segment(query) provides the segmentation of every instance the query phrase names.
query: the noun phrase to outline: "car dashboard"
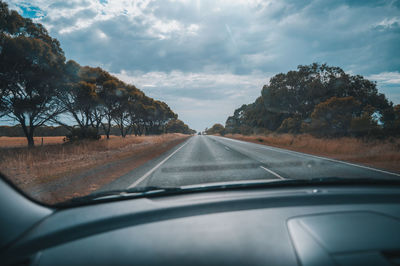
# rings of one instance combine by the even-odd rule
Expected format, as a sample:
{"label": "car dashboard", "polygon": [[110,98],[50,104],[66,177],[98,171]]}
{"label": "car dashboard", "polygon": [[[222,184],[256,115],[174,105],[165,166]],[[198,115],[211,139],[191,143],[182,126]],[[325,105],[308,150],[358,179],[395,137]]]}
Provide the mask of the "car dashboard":
{"label": "car dashboard", "polygon": [[365,186],[303,186],[294,188],[281,187],[216,191],[121,200],[62,209],[52,210],[14,241],[1,250],[0,257],[5,265],[167,265],[395,265],[400,263],[400,191],[399,187],[381,186],[377,187]]}

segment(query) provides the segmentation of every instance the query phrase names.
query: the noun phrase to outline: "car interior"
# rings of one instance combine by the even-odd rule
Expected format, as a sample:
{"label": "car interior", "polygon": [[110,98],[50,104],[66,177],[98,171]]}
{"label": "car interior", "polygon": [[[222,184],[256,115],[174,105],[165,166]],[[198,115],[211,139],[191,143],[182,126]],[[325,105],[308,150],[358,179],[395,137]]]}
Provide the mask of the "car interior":
{"label": "car interior", "polygon": [[149,265],[283,265],[323,266],[338,265],[400,265],[400,0],[345,0],[339,1],[295,0],[0,0],[0,266]]}
{"label": "car interior", "polygon": [[210,187],[205,191],[155,194],[146,196],[126,195],[124,200],[101,197],[91,203],[52,207],[42,205],[26,197],[5,180],[0,180],[1,201],[9,204],[0,204],[2,214],[0,243],[1,249],[0,257],[3,265],[220,265],[398,265],[400,261],[400,185],[392,181],[377,183],[367,183],[356,186],[350,182],[295,185],[277,185],[259,182],[251,186],[237,186],[221,189]]}

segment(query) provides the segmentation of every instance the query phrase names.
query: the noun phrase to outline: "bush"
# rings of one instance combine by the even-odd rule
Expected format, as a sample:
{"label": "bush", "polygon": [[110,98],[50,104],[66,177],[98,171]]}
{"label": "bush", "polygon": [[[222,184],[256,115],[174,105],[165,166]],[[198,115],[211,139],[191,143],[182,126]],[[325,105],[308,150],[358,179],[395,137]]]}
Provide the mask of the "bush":
{"label": "bush", "polygon": [[211,127],[212,128],[206,130],[206,132],[208,135],[217,134],[221,134],[219,135],[224,136],[226,132],[225,127],[221,124],[217,124],[219,123],[215,124]]}
{"label": "bush", "polygon": [[350,127],[350,134],[356,137],[366,137],[370,138],[373,137],[377,138],[381,137],[382,133],[379,127],[376,122],[371,120],[370,117],[366,116],[362,116],[360,117],[356,117],[352,119]]}
{"label": "bush", "polygon": [[240,128],[240,133],[243,135],[247,136],[253,134],[253,128],[250,127],[246,125],[241,125]]}
{"label": "bush", "polygon": [[94,128],[73,128],[70,133],[66,135],[66,139],[65,140],[70,142],[74,141],[83,140],[99,140],[101,137],[98,132],[99,131]]}
{"label": "bush", "polygon": [[319,103],[314,109],[313,113],[311,115],[312,120],[310,125],[308,129],[311,134],[318,137],[340,137],[348,135],[351,123],[353,117],[357,117],[361,113],[360,102],[353,97],[350,96],[341,98],[333,97],[324,102]]}
{"label": "bush", "polygon": [[294,118],[290,117],[285,119],[277,130],[278,133],[287,133],[296,134],[300,133],[301,129],[302,121],[298,118]]}

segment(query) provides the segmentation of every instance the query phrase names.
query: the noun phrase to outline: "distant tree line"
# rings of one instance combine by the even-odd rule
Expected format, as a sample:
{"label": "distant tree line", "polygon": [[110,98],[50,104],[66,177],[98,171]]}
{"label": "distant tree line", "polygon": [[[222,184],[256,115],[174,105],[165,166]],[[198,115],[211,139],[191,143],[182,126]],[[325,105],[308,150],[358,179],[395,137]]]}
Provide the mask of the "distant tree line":
{"label": "distant tree line", "polygon": [[[34,137],[41,136],[65,136],[71,132],[66,128],[62,126],[41,126],[36,128]],[[17,137],[25,137],[25,135],[20,125],[15,125],[13,126],[0,126],[0,136]]]}
{"label": "distant tree line", "polygon": [[350,136],[368,138],[381,138],[389,136],[398,136],[400,132],[400,105],[395,106],[383,94],[379,93],[375,82],[370,81],[359,75],[352,75],[345,73],[340,67],[332,67],[325,64],[314,63],[310,65],[299,65],[296,71],[290,71],[286,74],[280,73],[271,78],[269,84],[262,87],[261,95],[254,103],[243,105],[234,111],[234,115],[227,118],[223,133],[255,134],[272,132],[283,133],[308,133],[320,137],[335,137]]}
{"label": "distant tree line", "polygon": [[219,134],[223,136],[226,132],[225,128],[222,124],[218,123],[214,124],[211,128],[206,128],[205,131],[206,134],[209,135]]}
{"label": "distant tree line", "polygon": [[188,133],[192,132],[165,103],[148,97],[141,91],[133,85],[124,83],[101,68],[83,67],[74,61],[67,61],[58,41],[50,36],[43,26],[19,15],[16,11],[9,10],[7,4],[0,0],[0,118],[7,118],[17,122],[28,141],[28,146],[34,146],[35,131],[47,125],[57,124],[69,130],[69,139],[91,138],[98,139],[101,130],[108,138],[114,127],[118,128],[121,136],[125,137],[128,134],[140,135],[145,134],[159,134],[168,132],[168,125],[175,132]]}
{"label": "distant tree line", "polygon": [[189,126],[182,121],[178,119],[172,119],[174,120],[169,120],[165,127],[166,132],[169,133],[177,133],[190,134],[194,134],[197,132],[194,130],[189,128]]}
{"label": "distant tree line", "polygon": [[[50,136],[67,136],[71,134],[71,130],[69,128],[62,126],[41,126],[36,128],[34,132],[34,136],[36,137],[43,136],[41,137]],[[196,132],[191,129],[184,123],[178,119],[169,120],[165,127],[165,133],[174,133],[193,134]],[[0,126],[0,136],[17,137],[25,137],[24,133],[20,125],[16,125],[14,126]],[[121,136],[121,131],[117,126],[113,125],[109,132],[110,135]],[[106,135],[104,130],[101,127],[98,133],[101,135]]]}

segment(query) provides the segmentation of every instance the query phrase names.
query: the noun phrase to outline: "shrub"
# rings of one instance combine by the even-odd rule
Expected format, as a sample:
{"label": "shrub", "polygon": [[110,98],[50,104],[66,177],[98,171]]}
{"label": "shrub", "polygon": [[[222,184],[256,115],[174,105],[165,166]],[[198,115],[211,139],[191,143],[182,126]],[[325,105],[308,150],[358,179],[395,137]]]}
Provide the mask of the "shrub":
{"label": "shrub", "polygon": [[288,133],[295,134],[300,133],[301,129],[302,121],[299,119],[290,117],[285,119],[277,130],[278,133]]}
{"label": "shrub", "polygon": [[101,137],[98,132],[99,131],[94,128],[73,128],[70,133],[66,135],[66,141],[73,142],[71,141],[86,140],[99,140]]}

